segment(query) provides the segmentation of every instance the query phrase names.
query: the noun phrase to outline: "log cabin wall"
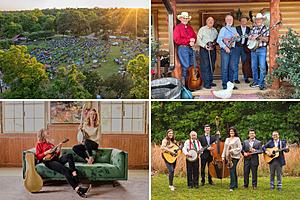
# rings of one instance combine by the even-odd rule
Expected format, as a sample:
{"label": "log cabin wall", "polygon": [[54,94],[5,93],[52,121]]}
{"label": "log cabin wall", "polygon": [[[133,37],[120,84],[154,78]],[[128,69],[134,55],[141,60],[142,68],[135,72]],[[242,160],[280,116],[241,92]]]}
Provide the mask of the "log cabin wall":
{"label": "log cabin wall", "polygon": [[[149,163],[149,151],[148,124],[148,119],[146,119],[146,132],[137,134],[106,134],[101,134],[100,143],[100,147],[107,148],[117,148],[128,152],[128,163],[129,169],[148,169]],[[7,134],[5,133],[0,133],[0,167],[21,167],[22,163],[22,151],[35,147],[36,141],[36,133],[20,133],[16,134],[12,133]],[[64,147],[71,147],[77,143],[77,129],[79,124],[48,124],[48,129],[55,144],[61,141],[65,138],[69,138],[70,140],[68,143],[64,144]]]}
{"label": "log cabin wall", "polygon": [[[176,6],[177,10],[177,14],[183,11],[187,11],[192,17],[191,24],[196,32],[198,32],[200,25],[200,12],[208,12],[212,11],[216,12],[227,11],[232,11],[236,12],[239,7],[243,14],[248,16],[249,10],[253,11],[253,16],[258,12],[264,8],[269,8],[270,4],[269,2],[253,2],[243,3],[246,1],[239,3],[185,3],[187,4],[177,3]],[[283,21],[283,25],[278,33],[283,34],[287,31],[287,26],[292,28],[300,34],[300,1],[285,1],[280,3],[280,8],[282,15]],[[168,51],[168,42],[167,19],[167,13],[165,8],[163,4],[153,3],[151,7],[152,11],[153,18],[152,18],[155,24],[155,16],[157,13],[157,24],[154,25],[153,29],[156,31],[154,35],[156,35],[161,45],[160,48]],[[238,24],[237,20],[234,24]]]}

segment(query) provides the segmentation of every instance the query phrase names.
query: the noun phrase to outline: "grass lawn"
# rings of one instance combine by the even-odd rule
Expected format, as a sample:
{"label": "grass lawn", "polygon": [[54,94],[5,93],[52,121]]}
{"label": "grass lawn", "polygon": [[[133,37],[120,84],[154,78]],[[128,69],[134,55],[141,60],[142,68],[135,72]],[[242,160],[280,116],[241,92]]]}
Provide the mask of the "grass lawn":
{"label": "grass lawn", "polygon": [[213,186],[206,184],[203,186],[199,186],[199,189],[187,189],[187,181],[186,177],[175,177],[174,180],[175,191],[173,192],[169,189],[168,184],[168,176],[164,174],[158,174],[151,177],[151,199],[156,200],[174,199],[175,200],[187,200],[195,199],[200,200],[216,199],[232,200],[239,199],[252,200],[263,199],[267,200],[271,199],[273,200],[278,199],[283,200],[293,200],[300,199],[300,177],[283,177],[283,190],[280,192],[276,190],[270,192],[269,185],[269,177],[259,177],[258,182],[258,186],[257,190],[253,190],[251,187],[248,189],[243,189],[243,178],[239,176],[239,189],[235,190],[232,192],[229,191],[229,178],[223,179],[223,184],[221,187],[221,180],[213,179],[215,185]]}
{"label": "grass lawn", "polygon": [[120,51],[120,47],[118,46],[111,46],[111,51],[109,55],[107,56],[108,62],[104,63],[101,63],[101,67],[100,67],[97,69],[98,71],[102,76],[102,77],[106,78],[110,76],[115,73],[118,73],[119,66],[112,60],[115,58],[119,58],[121,55]]}

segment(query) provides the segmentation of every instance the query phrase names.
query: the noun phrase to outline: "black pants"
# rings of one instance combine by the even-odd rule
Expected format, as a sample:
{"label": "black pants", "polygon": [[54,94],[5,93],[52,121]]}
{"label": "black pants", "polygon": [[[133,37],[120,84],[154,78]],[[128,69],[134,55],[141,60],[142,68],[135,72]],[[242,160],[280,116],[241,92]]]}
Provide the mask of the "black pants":
{"label": "black pants", "polygon": [[198,159],[193,162],[189,162],[191,161],[186,160],[187,172],[187,176],[188,186],[192,187],[200,185],[199,184],[199,159]]}
{"label": "black pants", "polygon": [[[74,162],[72,154],[65,154],[59,158],[55,158],[49,161],[43,161],[46,167],[59,173],[63,175],[64,175],[67,180],[67,181],[72,187],[74,190],[78,185],[79,183],[78,176],[74,177],[72,174],[73,171],[76,171]],[[63,166],[67,163],[69,164],[69,168],[65,166]]]}
{"label": "black pants", "polygon": [[208,179],[209,183],[212,183],[212,178],[209,171],[209,164],[211,163],[212,159],[210,158],[204,159],[206,158],[201,158],[201,180],[202,178],[201,182],[204,183],[205,183],[205,168],[207,164],[208,172]]}
{"label": "black pants", "polygon": [[92,155],[92,150],[97,150],[99,145],[95,142],[91,140],[87,139],[86,139],[84,143],[85,144],[80,144],[73,146],[73,151],[78,155],[85,160],[87,158],[91,157]]}
{"label": "black pants", "polygon": [[257,175],[258,165],[255,165],[251,164],[251,160],[244,160],[244,187],[248,187],[249,183],[249,177],[250,171],[251,169],[252,177],[252,185],[253,187],[257,187]]}

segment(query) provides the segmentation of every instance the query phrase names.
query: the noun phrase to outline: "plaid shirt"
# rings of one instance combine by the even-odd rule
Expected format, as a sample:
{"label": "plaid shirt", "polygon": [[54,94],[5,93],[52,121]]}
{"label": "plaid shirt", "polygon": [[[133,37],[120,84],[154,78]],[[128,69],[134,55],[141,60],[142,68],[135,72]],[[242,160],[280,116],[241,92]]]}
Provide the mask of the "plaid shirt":
{"label": "plaid shirt", "polygon": [[[261,27],[255,26],[254,26],[250,32],[250,35],[257,35],[262,34],[263,37],[269,37],[269,31],[270,30],[266,31],[267,29],[268,28],[264,25],[259,26]],[[259,46],[260,47],[264,47],[268,45],[268,42],[260,41]],[[264,34],[261,33],[265,32]]]}

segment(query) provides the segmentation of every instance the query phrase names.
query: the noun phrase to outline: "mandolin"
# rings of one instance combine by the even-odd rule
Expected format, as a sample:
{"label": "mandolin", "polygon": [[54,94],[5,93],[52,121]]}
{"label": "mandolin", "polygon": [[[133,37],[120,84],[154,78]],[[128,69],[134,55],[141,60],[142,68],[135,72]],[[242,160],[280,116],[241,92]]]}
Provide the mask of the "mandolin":
{"label": "mandolin", "polygon": [[41,177],[37,172],[35,166],[35,157],[34,153],[30,152],[27,152],[25,156],[26,164],[26,171],[25,176],[24,185],[27,191],[31,192],[31,193],[40,191],[43,185],[43,181]]}
{"label": "mandolin", "polygon": [[180,146],[174,145],[170,150],[176,153],[174,154],[169,153],[171,152],[164,152],[162,155],[165,160],[169,163],[174,163],[178,157],[182,154],[182,150],[183,146],[181,144]]}
{"label": "mandolin", "polygon": [[279,153],[283,151],[289,150],[289,147],[281,148],[280,150],[278,147],[275,147],[271,148],[267,148],[266,151],[271,152],[271,156],[267,155],[269,154],[264,153],[264,158],[267,163],[269,163],[275,158],[279,157]]}
{"label": "mandolin", "polygon": [[70,140],[66,138],[66,139],[57,145],[52,148],[50,152],[51,153],[46,154],[43,159],[45,161],[49,161],[53,159],[56,155],[55,153],[58,148],[60,145],[69,141]]}

